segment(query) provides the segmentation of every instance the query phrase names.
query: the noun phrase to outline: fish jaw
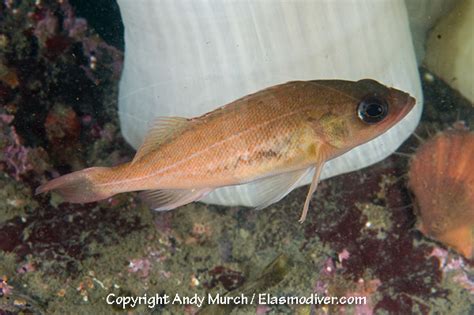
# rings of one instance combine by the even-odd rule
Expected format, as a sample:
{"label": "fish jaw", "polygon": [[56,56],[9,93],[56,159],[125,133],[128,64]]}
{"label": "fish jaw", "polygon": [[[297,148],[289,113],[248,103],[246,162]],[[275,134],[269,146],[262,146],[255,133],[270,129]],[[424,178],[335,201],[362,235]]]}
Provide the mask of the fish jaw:
{"label": "fish jaw", "polygon": [[386,129],[388,129],[403,119],[413,109],[416,104],[416,99],[409,95],[410,94],[405,93],[391,87],[390,92],[394,100],[394,105],[398,114],[393,116],[393,120],[389,124],[390,127]]}
{"label": "fish jaw", "polygon": [[414,107],[416,103],[416,100],[408,94],[393,88],[390,88],[390,92],[389,96],[392,100],[390,111],[393,112],[393,115],[389,115],[384,123],[383,122],[380,126],[379,135],[385,132],[406,117],[408,114]]}

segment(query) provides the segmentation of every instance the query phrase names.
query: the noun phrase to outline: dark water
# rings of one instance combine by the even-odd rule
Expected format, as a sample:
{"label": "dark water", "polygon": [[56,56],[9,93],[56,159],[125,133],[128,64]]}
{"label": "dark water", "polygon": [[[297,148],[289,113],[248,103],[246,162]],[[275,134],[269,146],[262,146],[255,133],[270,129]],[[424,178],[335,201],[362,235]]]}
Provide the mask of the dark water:
{"label": "dark water", "polygon": [[114,46],[122,50],[124,49],[124,39],[123,35],[124,31],[119,8],[115,0],[106,0],[88,1],[74,0],[70,2],[74,7],[77,15],[86,18],[91,27],[109,44]]}

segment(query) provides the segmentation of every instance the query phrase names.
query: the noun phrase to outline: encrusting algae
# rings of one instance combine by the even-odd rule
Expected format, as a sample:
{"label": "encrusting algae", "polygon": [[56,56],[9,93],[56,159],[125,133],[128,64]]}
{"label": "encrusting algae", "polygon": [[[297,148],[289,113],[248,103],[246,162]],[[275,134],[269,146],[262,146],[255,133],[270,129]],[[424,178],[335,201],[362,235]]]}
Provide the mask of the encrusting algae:
{"label": "encrusting algae", "polygon": [[375,81],[366,79],[355,82],[338,80],[296,81],[271,87],[242,98],[202,116],[190,119],[175,117],[158,118],[132,162],[109,168],[100,167],[90,168],[57,178],[39,187],[36,192],[58,191],[66,201],[82,203],[104,199],[116,194],[129,191],[146,190],[143,195],[153,209],[160,210],[169,210],[200,199],[215,189],[224,186],[254,183],[260,197],[257,208],[261,209],[280,200],[296,187],[301,179],[314,170],[314,176],[306,198],[300,222],[305,220],[311,198],[317,186],[321,172],[326,162],[382,134],[405,117],[415,104],[415,99],[401,91],[386,87]]}
{"label": "encrusting algae", "polygon": [[419,228],[424,234],[437,240],[451,247],[469,259],[473,258],[474,203],[474,169],[473,165],[474,157],[474,133],[467,130],[462,130],[458,128],[440,133],[422,145],[417,151],[411,161],[409,173],[409,185],[416,197],[419,215]]}

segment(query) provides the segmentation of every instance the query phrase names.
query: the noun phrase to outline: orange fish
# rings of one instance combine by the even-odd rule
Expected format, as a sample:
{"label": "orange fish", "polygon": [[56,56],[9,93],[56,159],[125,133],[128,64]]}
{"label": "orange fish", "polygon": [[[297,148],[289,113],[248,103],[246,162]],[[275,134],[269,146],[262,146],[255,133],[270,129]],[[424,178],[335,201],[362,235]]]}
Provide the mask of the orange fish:
{"label": "orange fish", "polygon": [[382,134],[402,119],[414,106],[415,100],[406,93],[392,88],[388,88],[373,80],[366,79],[355,82],[336,80],[296,81],[274,86],[244,97],[213,111],[196,118],[165,117],[157,119],[131,162],[114,167],[93,167],[59,177],[37,188],[36,194],[55,190],[67,201],[80,203],[101,200],[122,192],[139,191],[155,210],[169,210],[197,200],[219,187],[253,182],[262,192],[257,203],[260,209],[278,201],[288,194],[308,172],[314,170],[314,174],[299,222],[305,220],[311,198],[316,189],[321,172],[326,162]]}

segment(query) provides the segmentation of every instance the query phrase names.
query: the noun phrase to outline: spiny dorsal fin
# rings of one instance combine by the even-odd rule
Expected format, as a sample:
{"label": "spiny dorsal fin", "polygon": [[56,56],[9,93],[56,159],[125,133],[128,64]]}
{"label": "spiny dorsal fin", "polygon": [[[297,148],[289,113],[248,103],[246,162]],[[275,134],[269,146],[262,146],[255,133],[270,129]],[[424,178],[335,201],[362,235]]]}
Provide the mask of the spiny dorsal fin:
{"label": "spiny dorsal fin", "polygon": [[148,131],[143,143],[139,148],[133,160],[132,159],[132,164],[147,154],[155,150],[163,143],[170,139],[173,135],[177,134],[181,131],[188,125],[189,121],[188,119],[180,117],[157,117],[153,122],[151,127]]}

